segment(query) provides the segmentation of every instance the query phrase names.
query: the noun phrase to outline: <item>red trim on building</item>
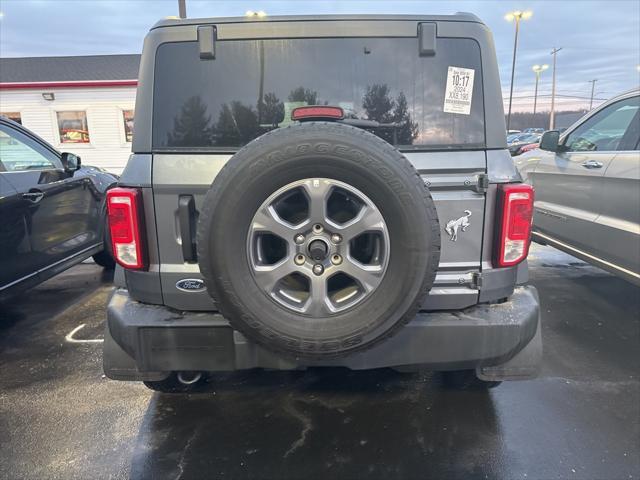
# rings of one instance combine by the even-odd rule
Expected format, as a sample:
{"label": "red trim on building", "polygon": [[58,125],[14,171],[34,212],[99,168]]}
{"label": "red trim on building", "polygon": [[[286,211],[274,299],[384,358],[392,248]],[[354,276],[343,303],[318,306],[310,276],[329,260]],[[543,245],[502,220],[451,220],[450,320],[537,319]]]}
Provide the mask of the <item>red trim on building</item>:
{"label": "red trim on building", "polygon": [[97,88],[120,87],[137,87],[138,80],[100,80],[98,81],[61,81],[39,82],[10,82],[0,83],[0,89],[39,89],[62,88]]}

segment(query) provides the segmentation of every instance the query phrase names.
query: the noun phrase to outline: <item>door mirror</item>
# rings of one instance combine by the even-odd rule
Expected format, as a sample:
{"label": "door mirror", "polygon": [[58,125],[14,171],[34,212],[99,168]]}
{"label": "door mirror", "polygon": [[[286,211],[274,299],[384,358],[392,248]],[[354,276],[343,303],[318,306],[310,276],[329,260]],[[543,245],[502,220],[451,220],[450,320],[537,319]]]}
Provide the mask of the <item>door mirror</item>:
{"label": "door mirror", "polygon": [[65,172],[72,173],[80,169],[81,165],[81,158],[75,154],[67,152],[63,152],[61,155],[61,161],[63,165]]}
{"label": "door mirror", "polygon": [[556,130],[551,130],[543,133],[543,134],[540,140],[540,149],[553,152],[559,152],[559,140],[560,132]]}

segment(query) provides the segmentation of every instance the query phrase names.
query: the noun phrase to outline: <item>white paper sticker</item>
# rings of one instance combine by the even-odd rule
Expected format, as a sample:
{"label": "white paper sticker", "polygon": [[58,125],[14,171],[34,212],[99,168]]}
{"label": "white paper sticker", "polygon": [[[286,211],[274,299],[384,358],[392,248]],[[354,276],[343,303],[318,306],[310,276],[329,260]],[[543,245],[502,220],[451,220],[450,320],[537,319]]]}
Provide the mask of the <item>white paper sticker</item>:
{"label": "white paper sticker", "polygon": [[475,70],[459,67],[449,66],[448,71],[443,111],[449,113],[469,115],[471,108],[472,96]]}

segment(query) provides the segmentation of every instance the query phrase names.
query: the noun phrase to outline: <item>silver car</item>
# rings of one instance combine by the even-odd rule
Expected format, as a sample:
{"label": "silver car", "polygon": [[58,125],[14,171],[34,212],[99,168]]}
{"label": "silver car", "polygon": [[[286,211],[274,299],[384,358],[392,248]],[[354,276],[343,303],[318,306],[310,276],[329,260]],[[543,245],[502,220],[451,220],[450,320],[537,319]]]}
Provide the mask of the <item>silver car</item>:
{"label": "silver car", "polygon": [[544,132],[539,149],[526,153],[517,159],[516,163],[526,182],[534,185],[535,193],[533,239],[542,243],[546,243],[640,285],[640,90],[636,89],[614,98],[590,112],[560,135],[558,131]]}

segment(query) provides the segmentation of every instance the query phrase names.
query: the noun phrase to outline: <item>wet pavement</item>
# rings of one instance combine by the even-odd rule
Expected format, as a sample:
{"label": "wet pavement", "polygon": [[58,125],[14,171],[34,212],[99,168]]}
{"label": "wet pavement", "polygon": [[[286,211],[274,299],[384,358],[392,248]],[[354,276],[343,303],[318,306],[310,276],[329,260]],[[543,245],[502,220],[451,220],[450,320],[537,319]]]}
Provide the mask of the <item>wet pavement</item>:
{"label": "wet pavement", "polygon": [[215,376],[201,395],[164,395],[151,392],[141,384],[117,382],[104,378],[101,369],[101,343],[94,341],[102,337],[105,301],[111,289],[109,276],[93,264],[81,264],[0,308],[0,478],[58,479],[117,478],[147,479],[164,478],[448,478],[574,478],[640,478],[640,289],[549,247],[533,247],[530,263],[531,282],[538,287],[543,305],[544,367],[539,380],[505,383],[491,391],[457,390],[445,386],[439,373],[403,374],[388,370],[353,372],[332,369],[303,372],[254,372]]}

